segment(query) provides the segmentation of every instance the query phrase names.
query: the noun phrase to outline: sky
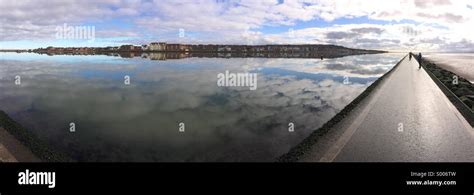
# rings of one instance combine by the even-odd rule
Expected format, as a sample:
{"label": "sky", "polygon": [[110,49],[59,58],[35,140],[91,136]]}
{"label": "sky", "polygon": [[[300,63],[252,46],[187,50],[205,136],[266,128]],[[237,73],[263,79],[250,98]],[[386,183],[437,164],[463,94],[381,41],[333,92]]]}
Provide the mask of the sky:
{"label": "sky", "polygon": [[[157,0],[50,0],[46,1],[36,0],[0,0],[0,49],[27,49],[51,46],[61,47],[84,46],[116,46],[126,44],[145,44],[159,41],[171,43],[210,44],[333,44],[354,48],[377,49],[391,51],[467,52],[474,52],[474,38],[473,34],[474,22],[474,1],[464,0],[337,0]],[[86,28],[94,32],[88,36],[75,35],[65,36],[70,28]]]}

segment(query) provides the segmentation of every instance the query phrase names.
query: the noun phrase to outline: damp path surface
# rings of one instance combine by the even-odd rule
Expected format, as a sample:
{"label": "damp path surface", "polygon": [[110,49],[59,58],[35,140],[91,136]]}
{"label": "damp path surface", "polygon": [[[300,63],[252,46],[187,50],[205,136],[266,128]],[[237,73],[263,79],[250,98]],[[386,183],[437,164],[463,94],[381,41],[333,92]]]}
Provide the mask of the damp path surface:
{"label": "damp path surface", "polygon": [[339,133],[333,133],[324,138],[321,145],[316,144],[300,161],[348,162],[474,162],[474,132],[472,128],[431,79],[423,68],[418,70],[418,63],[413,59],[405,58],[389,77],[380,85],[369,98],[348,116],[346,120],[341,122]]}

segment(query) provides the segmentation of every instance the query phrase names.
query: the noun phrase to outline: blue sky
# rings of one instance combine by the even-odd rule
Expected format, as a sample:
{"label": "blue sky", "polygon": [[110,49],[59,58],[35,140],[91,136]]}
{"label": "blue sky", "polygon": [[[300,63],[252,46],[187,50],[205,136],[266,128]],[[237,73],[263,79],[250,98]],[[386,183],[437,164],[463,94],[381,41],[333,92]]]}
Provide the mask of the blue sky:
{"label": "blue sky", "polygon": [[[418,50],[423,51],[473,51],[474,41],[470,33],[473,27],[473,2],[465,0],[400,0],[378,1],[348,0],[335,1],[329,0],[295,0],[291,1],[273,0],[252,1],[248,0],[126,0],[53,0],[39,4],[33,0],[0,0],[0,49],[20,49],[53,46],[111,46],[125,44],[144,44],[154,41],[160,41],[185,43],[254,44],[336,44],[354,48],[379,49],[394,51]],[[81,36],[75,31],[68,37],[57,38],[58,28],[66,25],[70,29],[94,27],[94,33],[89,36]]]}

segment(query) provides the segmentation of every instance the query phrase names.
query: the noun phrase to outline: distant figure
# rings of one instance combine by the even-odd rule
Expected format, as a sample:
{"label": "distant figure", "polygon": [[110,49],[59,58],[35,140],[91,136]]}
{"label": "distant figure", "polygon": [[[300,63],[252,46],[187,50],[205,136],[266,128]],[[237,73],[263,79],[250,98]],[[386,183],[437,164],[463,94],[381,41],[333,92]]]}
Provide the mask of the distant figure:
{"label": "distant figure", "polygon": [[323,56],[321,56],[321,60],[323,60]]}
{"label": "distant figure", "polygon": [[409,61],[411,61],[412,55],[411,51],[410,53],[409,51]]}
{"label": "distant figure", "polygon": [[421,67],[422,59],[422,55],[420,52],[417,57],[418,59],[417,60],[419,64],[419,70]]}

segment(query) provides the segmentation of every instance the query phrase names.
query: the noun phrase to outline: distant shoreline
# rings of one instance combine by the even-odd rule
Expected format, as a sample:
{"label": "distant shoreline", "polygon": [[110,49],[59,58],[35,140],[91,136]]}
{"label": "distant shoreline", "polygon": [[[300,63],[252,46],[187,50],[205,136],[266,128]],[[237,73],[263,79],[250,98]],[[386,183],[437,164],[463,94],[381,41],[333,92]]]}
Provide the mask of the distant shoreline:
{"label": "distant shoreline", "polygon": [[149,49],[150,46],[139,47],[130,45],[118,47],[78,47],[58,48],[52,47],[29,50],[0,50],[0,52],[33,53],[51,55],[95,55],[118,56],[124,58],[131,58],[136,57],[149,58],[153,60],[180,59],[182,58],[195,57],[224,58],[306,58],[319,59],[343,57],[353,55],[362,55],[371,54],[388,53],[387,51],[375,50],[355,49],[334,45],[245,45],[187,45],[185,48],[178,44],[173,44],[173,48],[160,50]]}
{"label": "distant shoreline", "polygon": [[316,44],[278,44],[256,45],[229,45],[207,44],[180,44],[161,42],[153,42],[146,45],[125,45],[117,46],[95,47],[57,47],[49,46],[45,48],[29,49],[8,49],[0,50],[0,52],[29,52],[51,54],[55,55],[70,54],[87,54],[126,53],[166,53],[170,52],[187,53],[209,53],[242,54],[248,54],[252,55],[259,54],[299,54],[304,53],[316,58],[320,58],[333,56],[365,54],[386,53],[386,51],[378,50],[356,49],[336,45]]}

